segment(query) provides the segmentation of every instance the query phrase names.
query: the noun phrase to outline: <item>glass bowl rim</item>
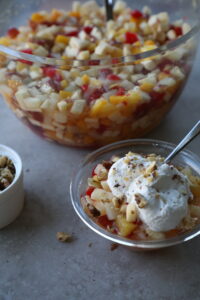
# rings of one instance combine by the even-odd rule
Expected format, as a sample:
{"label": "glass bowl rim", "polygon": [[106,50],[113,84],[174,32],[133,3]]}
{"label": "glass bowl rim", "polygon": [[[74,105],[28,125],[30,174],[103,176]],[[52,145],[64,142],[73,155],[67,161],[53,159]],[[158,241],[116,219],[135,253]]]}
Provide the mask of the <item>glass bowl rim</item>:
{"label": "glass bowl rim", "polygon": [[[186,42],[200,31],[200,21],[197,21],[188,32],[172,41],[171,41],[166,44],[151,50],[146,51],[141,53],[137,53],[133,55],[123,56],[114,58],[107,58],[87,60],[71,59],[61,59],[45,57],[24,53],[6,46],[0,45],[0,53],[3,53],[4,55],[8,55],[17,59],[21,59],[40,64],[52,66],[59,68],[60,67],[72,67],[76,69],[83,67],[95,68],[99,68],[107,66],[116,67],[121,64],[132,63],[136,62],[139,60],[149,58],[158,55],[164,55],[166,51],[172,50],[178,47],[182,44]],[[79,64],[77,66],[73,66],[74,62],[76,62]]]}
{"label": "glass bowl rim", "polygon": [[[106,230],[95,223],[84,211],[80,202],[80,197],[77,193],[77,185],[75,185],[76,179],[78,179],[83,167],[86,166],[89,161],[98,157],[98,155],[106,153],[114,149],[119,149],[124,146],[127,146],[133,144],[145,144],[166,147],[170,150],[176,146],[175,144],[167,142],[161,140],[151,139],[129,139],[122,141],[116,142],[105,146],[98,149],[89,154],[84,158],[76,169],[70,183],[70,196],[72,205],[75,211],[79,217],[88,227],[99,235],[103,237],[112,242],[125,246],[146,250],[152,250],[164,248],[180,244],[190,240],[199,235],[200,235],[200,225],[198,225],[192,230],[188,232],[175,237],[162,240],[144,241],[136,241],[127,239],[111,233]],[[196,154],[189,150],[184,150],[179,153],[187,157],[200,166],[200,158]]]}

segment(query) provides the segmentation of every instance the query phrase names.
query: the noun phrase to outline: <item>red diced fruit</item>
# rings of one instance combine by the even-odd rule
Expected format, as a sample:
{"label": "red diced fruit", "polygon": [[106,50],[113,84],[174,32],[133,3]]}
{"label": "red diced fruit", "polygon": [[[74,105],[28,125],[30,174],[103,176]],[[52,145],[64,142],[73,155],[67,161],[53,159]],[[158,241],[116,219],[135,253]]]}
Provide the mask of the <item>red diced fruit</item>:
{"label": "red diced fruit", "polygon": [[108,220],[107,216],[105,215],[103,216],[98,217],[98,223],[105,228],[107,228],[109,225],[111,227],[113,225],[113,221]]}
{"label": "red diced fruit", "polygon": [[113,58],[112,60],[112,64],[117,64],[121,61],[117,58]]}
{"label": "red diced fruit", "polygon": [[88,90],[88,84],[83,84],[81,87],[82,91],[85,92]]}
{"label": "red diced fruit", "polygon": [[55,78],[57,74],[57,70],[53,67],[45,67],[44,66],[43,71],[44,76],[46,76],[51,78]]}
{"label": "red diced fruit", "polygon": [[132,44],[138,41],[138,37],[136,33],[126,32],[125,35],[125,43]]}
{"label": "red diced fruit", "polygon": [[91,65],[95,66],[93,65],[99,65],[100,61],[98,60],[90,60],[88,64]]}
{"label": "red diced fruit", "polygon": [[163,98],[165,95],[165,93],[164,92],[160,92],[152,91],[150,94],[151,97],[154,104],[156,105],[160,105],[162,103],[163,99]]}
{"label": "red diced fruit", "polygon": [[102,88],[97,88],[99,89],[95,89],[90,95],[88,100],[91,101],[95,100],[101,97],[104,92],[104,89]]}
{"label": "red diced fruit", "polygon": [[118,76],[114,74],[109,74],[107,77],[108,80],[115,80],[113,81],[117,80],[119,80],[122,79]]}
{"label": "red diced fruit", "polygon": [[[33,54],[33,53],[32,49],[23,49],[25,50],[21,50],[20,52],[28,54]],[[22,63],[24,63],[30,65],[34,64],[33,63],[33,62],[27,60],[21,59],[18,60]]]}
{"label": "red diced fruit", "polygon": [[126,92],[124,88],[123,87],[119,87],[117,93],[116,94],[117,96],[121,96],[125,95],[125,91]]}
{"label": "red diced fruit", "polygon": [[16,28],[10,28],[7,33],[9,37],[13,39],[16,38],[19,33],[19,30]]}
{"label": "red diced fruit", "polygon": [[136,19],[139,19],[143,17],[143,15],[141,11],[138,10],[134,10],[131,12],[131,16]]}
{"label": "red diced fruit", "polygon": [[90,34],[93,28],[89,26],[86,26],[82,29],[86,32],[84,33]]}
{"label": "red diced fruit", "polygon": [[180,27],[174,27],[174,31],[175,31],[177,36],[181,36],[183,33],[182,32],[182,28]]}
{"label": "red diced fruit", "polygon": [[86,195],[90,197],[93,191],[94,191],[94,187],[88,187],[86,191]]}
{"label": "red diced fruit", "polygon": [[73,31],[68,33],[67,33],[64,35],[71,37],[77,37],[79,32],[77,31]]}

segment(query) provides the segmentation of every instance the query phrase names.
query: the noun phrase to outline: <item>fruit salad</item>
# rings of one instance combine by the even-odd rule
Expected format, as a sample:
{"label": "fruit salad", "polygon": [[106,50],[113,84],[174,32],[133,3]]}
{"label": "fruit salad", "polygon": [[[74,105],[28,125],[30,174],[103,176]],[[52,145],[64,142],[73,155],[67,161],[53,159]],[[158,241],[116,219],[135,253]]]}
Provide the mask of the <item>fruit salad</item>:
{"label": "fruit salad", "polygon": [[130,152],[122,158],[115,156],[108,161],[103,161],[96,166],[92,172],[91,176],[88,180],[88,184],[85,194],[81,197],[81,202],[86,213],[100,226],[112,233],[133,240],[159,240],[174,237],[193,229],[196,225],[200,223],[200,178],[193,175],[190,169],[176,166],[164,163],[164,158],[155,154],[145,155]]}
{"label": "fruit salad", "polygon": [[71,11],[67,11],[54,9],[50,12],[40,11],[31,15],[27,25],[16,28],[10,28],[5,36],[0,38],[0,45],[18,51],[18,58],[0,54],[0,91],[9,105],[20,118],[32,129],[46,139],[68,145],[81,146],[97,146],[128,138],[140,137],[159,124],[163,117],[170,109],[182,89],[191,68],[190,60],[193,50],[191,41],[182,44],[174,49],[152,54],[144,57],[145,52],[157,49],[181,37],[190,31],[190,25],[183,20],[171,21],[167,12],[153,13],[147,6],[140,11],[129,8],[124,1],[117,1],[114,6],[114,19],[106,22],[105,9],[92,1],[82,4],[75,1]]}

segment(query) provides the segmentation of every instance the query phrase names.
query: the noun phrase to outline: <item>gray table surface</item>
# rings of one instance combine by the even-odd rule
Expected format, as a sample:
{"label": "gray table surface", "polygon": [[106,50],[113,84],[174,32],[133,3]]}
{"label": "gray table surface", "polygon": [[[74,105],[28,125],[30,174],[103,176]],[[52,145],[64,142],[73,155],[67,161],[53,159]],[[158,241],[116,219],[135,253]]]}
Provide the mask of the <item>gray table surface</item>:
{"label": "gray table surface", "polygon": [[[77,164],[90,150],[68,148],[42,140],[28,129],[20,122],[0,99],[0,143],[13,147],[20,155],[23,161],[25,180],[26,200],[23,212],[15,222],[6,228],[0,231],[0,300],[16,300],[29,299],[56,300],[117,299],[200,299],[200,237],[185,244],[160,251],[144,253],[135,252],[123,247],[119,247],[114,251],[110,250],[110,242],[98,236],[84,225],[75,214],[69,199],[69,183],[73,169]],[[177,143],[199,118],[200,108],[199,82],[200,74],[200,51],[199,51],[193,71],[185,89],[175,107],[158,128],[147,136]],[[74,235],[74,242],[66,244],[56,241],[57,231],[65,231]],[[198,138],[188,147],[199,155],[200,138]]]}

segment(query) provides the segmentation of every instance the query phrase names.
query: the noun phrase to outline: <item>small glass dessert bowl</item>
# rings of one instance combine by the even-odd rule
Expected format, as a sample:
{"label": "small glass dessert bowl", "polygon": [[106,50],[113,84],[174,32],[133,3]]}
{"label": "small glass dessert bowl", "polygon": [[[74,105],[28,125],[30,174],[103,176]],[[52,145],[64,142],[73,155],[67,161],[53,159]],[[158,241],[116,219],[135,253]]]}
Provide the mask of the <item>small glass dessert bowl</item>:
{"label": "small glass dessert bowl", "polygon": [[[193,153],[189,151],[183,151],[178,154],[170,164],[165,164],[161,161],[174,149],[175,145],[162,141],[146,139],[135,139],[114,143],[101,148],[87,156],[80,166],[71,181],[70,190],[71,201],[76,212],[81,219],[87,226],[98,234],[115,243],[130,247],[136,250],[152,250],[159,249],[183,243],[199,235],[200,233],[200,159]],[[130,214],[130,208],[127,217],[127,211],[133,203],[125,199],[124,204],[120,203],[115,206],[117,198],[114,191],[117,187],[120,192],[120,174],[113,179],[118,182],[112,187],[112,181],[110,175],[113,171],[120,171],[126,167],[116,163],[122,158],[127,159],[127,153],[134,162],[134,167],[136,171],[147,168],[149,172],[154,163],[154,171],[151,175],[157,174],[163,176],[165,170],[168,177],[156,180],[152,175],[150,181],[146,173],[141,175],[140,178],[133,187],[140,190],[141,178],[143,175],[144,179],[140,191],[134,189],[133,193],[138,193],[134,196],[138,205],[136,211],[138,218]],[[145,213],[143,203],[153,189],[158,192],[156,196],[160,204],[159,209],[155,208],[154,212],[149,212],[147,206],[146,215],[148,220],[145,224]],[[108,176],[101,180],[98,173],[99,167],[103,165],[107,170]],[[159,211],[161,206],[163,215],[154,217]],[[114,203],[114,207],[107,201],[110,196],[114,196],[110,202]],[[169,210],[174,214],[172,218],[167,217]],[[179,206],[181,201],[188,206],[184,208]],[[150,199],[148,205],[152,206],[155,201]],[[179,218],[177,225],[173,225],[175,220],[175,218]],[[105,197],[98,202],[99,192],[100,190],[100,197]],[[162,230],[155,229],[157,225],[161,226]],[[165,206],[167,197],[170,203]],[[164,217],[168,218],[167,222],[163,221]],[[143,161],[137,161],[141,156]],[[147,183],[152,181],[149,188]],[[137,201],[138,194],[139,196],[141,201]],[[103,209],[100,203],[101,201],[104,205]],[[185,210],[185,216],[181,215]],[[160,191],[157,190],[160,185]],[[148,191],[146,195],[144,191]]]}

